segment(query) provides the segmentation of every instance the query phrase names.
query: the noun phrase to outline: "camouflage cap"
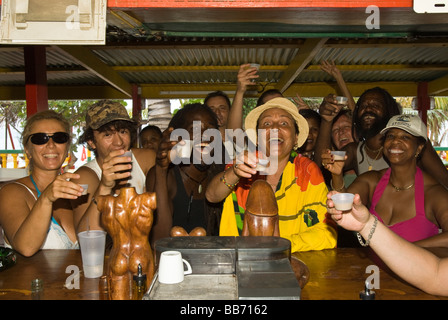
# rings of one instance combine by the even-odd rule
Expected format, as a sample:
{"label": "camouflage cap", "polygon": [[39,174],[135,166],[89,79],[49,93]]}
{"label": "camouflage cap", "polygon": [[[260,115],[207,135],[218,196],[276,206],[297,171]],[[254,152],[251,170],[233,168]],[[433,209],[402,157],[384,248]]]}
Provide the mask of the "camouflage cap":
{"label": "camouflage cap", "polygon": [[102,100],[92,105],[87,111],[86,118],[86,127],[96,130],[102,126],[113,121],[119,120],[123,120],[131,122],[134,122],[130,117],[125,107],[121,103],[108,100]]}

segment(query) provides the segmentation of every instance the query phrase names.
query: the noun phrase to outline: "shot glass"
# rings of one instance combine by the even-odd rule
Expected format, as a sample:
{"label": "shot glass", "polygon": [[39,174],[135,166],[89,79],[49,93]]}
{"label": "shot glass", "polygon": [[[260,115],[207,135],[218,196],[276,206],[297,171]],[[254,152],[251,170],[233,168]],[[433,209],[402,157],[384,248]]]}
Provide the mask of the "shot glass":
{"label": "shot glass", "polygon": [[338,193],[333,195],[332,194],[331,198],[333,202],[336,209],[342,211],[346,211],[351,210],[353,204],[354,194],[350,193]]}

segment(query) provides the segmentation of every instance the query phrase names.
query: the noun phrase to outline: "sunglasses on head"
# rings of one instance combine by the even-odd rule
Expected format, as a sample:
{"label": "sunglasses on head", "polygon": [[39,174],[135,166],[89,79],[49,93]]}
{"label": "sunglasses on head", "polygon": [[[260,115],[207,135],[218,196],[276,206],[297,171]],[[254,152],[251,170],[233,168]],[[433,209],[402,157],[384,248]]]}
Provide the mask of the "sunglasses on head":
{"label": "sunglasses on head", "polygon": [[28,139],[34,144],[37,145],[43,145],[47,143],[50,139],[51,138],[56,143],[61,144],[66,143],[68,142],[70,137],[68,133],[64,132],[57,132],[53,134],[39,133],[32,134]]}

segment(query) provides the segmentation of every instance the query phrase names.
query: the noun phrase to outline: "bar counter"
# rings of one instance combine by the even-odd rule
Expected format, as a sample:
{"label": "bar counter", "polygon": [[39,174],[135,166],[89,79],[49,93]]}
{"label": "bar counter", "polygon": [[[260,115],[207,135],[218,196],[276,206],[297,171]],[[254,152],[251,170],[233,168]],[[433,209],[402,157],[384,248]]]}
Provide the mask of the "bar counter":
{"label": "bar counter", "polygon": [[[378,280],[374,284],[379,285],[379,289],[374,289],[377,300],[448,300],[448,297],[442,297],[430,295],[406,283],[378,264],[372,256],[370,250],[365,248],[341,248],[328,250],[294,253],[293,255],[305,263],[310,271],[310,277],[308,282],[302,290],[301,299],[306,300],[359,300],[359,294],[364,288],[364,283],[369,276],[376,276],[375,272],[365,270],[370,266],[378,266],[379,273]],[[18,254],[16,264],[8,269],[0,272],[0,300],[31,300],[31,280],[38,278],[42,279],[44,284],[44,292],[43,299],[58,300],[98,300],[102,298],[99,288],[99,279],[88,279],[83,276],[80,250],[41,250],[32,257],[26,258]],[[79,288],[73,287],[77,282],[74,276],[78,267],[80,271],[79,282]]]}

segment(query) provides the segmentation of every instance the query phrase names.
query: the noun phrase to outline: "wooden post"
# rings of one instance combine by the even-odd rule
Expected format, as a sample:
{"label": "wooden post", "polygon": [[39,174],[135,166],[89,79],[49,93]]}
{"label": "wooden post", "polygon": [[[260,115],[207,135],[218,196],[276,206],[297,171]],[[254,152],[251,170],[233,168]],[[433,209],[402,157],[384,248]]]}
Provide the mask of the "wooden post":
{"label": "wooden post", "polygon": [[136,143],[135,147],[139,147],[140,146],[139,135],[141,128],[141,112],[142,108],[141,93],[141,88],[137,85],[133,84],[135,85],[132,85],[132,100],[133,106],[132,117],[134,121],[138,124],[138,134]]}
{"label": "wooden post", "polygon": [[425,124],[426,126],[427,122],[427,112],[430,108],[430,98],[428,94],[428,83],[426,82],[422,82],[418,84],[417,100],[418,104],[418,113],[420,117]]}
{"label": "wooden post", "polygon": [[48,108],[48,92],[46,70],[46,46],[24,46],[25,72],[26,97],[27,109],[27,117],[29,117],[37,112],[49,109]]}

